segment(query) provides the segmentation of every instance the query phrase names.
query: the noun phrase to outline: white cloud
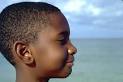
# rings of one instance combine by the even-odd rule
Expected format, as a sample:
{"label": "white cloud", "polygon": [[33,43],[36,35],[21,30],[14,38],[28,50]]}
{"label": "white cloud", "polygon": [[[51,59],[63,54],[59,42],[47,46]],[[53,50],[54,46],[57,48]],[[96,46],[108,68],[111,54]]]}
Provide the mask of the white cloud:
{"label": "white cloud", "polygon": [[97,6],[96,5],[91,3],[91,4],[86,0],[68,0],[68,1],[66,4],[65,2],[63,7],[63,4],[61,6],[64,12],[71,13],[75,15],[84,15],[95,16],[99,16],[102,12],[103,10],[104,9]]}
{"label": "white cloud", "polygon": [[115,13],[117,15],[115,16],[119,16],[123,15],[123,11],[120,10]]}
{"label": "white cloud", "polygon": [[88,6],[87,7],[87,12],[94,16],[98,16],[102,13],[102,9],[91,4]]}
{"label": "white cloud", "polygon": [[8,3],[15,3],[19,2],[28,1],[36,2],[43,1],[41,0],[8,0]]}
{"label": "white cloud", "polygon": [[81,9],[86,5],[86,2],[83,0],[76,0],[72,1],[74,0],[69,0],[64,6],[63,8],[65,12],[69,12],[74,13],[72,12],[79,13],[80,13]]}
{"label": "white cloud", "polygon": [[94,20],[92,23],[95,25],[102,25],[107,23],[107,21],[105,20]]}

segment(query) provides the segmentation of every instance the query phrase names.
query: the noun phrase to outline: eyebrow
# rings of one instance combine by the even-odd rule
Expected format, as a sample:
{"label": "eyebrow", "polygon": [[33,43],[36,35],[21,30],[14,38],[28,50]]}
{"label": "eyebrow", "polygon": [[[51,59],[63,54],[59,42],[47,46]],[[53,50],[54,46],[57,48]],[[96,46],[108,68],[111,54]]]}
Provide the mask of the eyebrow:
{"label": "eyebrow", "polygon": [[60,35],[69,36],[70,34],[71,33],[67,31],[63,31],[57,34]]}

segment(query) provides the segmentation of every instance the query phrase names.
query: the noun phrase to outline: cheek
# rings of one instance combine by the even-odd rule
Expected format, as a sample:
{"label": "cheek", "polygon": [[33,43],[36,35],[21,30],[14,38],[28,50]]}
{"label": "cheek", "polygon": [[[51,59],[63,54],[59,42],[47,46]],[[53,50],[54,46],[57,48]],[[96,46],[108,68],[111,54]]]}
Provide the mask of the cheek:
{"label": "cheek", "polygon": [[47,61],[46,59],[47,64],[47,68],[50,68],[52,70],[62,69],[65,64],[65,59],[66,61],[67,55],[66,50],[63,48],[58,47],[54,47],[50,48],[49,46],[49,49],[47,49],[46,57]]}
{"label": "cheek", "polygon": [[46,43],[48,44],[45,44],[45,46],[39,47],[38,46],[35,50],[36,57],[36,61],[37,67],[36,68],[41,71],[45,72],[47,74],[48,73],[52,73],[50,72],[55,73],[55,71],[59,71],[63,69],[64,69],[65,63],[66,60],[68,55],[67,54],[67,50],[63,47],[58,46],[50,43],[51,44]]}
{"label": "cheek", "polygon": [[49,63],[51,64],[49,65],[53,65],[51,66],[58,68],[56,67],[61,68],[65,63],[65,61],[67,57],[66,51],[64,49],[60,48],[55,49],[55,47],[53,50],[53,48],[47,53],[49,54],[48,57],[50,61]]}

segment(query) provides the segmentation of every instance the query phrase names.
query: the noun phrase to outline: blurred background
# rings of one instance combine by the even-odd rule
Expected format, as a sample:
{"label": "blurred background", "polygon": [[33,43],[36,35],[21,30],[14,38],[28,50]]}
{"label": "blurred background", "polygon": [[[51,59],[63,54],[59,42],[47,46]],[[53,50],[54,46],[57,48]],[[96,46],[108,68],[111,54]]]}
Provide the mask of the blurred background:
{"label": "blurred background", "polygon": [[[73,43],[77,48],[78,52],[75,56],[75,64],[73,67],[73,71],[71,75],[68,78],[64,79],[51,79],[50,82],[123,82],[123,64],[122,66],[123,58],[123,1],[121,0],[0,0],[0,12],[7,6],[13,3],[15,3],[25,1],[32,1],[37,2],[41,1],[43,2],[47,2],[56,6],[59,7],[68,20],[70,27],[71,32],[71,36],[70,37]],[[0,82],[15,82],[15,72],[14,67],[11,66],[5,59],[1,54],[0,56]]]}

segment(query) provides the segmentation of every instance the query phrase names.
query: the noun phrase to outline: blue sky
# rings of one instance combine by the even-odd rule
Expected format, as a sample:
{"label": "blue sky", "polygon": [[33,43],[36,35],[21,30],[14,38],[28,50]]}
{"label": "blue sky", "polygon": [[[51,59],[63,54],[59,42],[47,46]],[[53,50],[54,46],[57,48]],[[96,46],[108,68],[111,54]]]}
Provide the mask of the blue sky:
{"label": "blue sky", "polygon": [[70,25],[71,31],[71,38],[123,38],[123,5],[123,1],[121,0],[0,0],[0,11],[8,5],[14,3],[24,1],[34,1],[36,2],[41,1],[50,3],[60,8],[63,13],[64,13],[68,20]]}

